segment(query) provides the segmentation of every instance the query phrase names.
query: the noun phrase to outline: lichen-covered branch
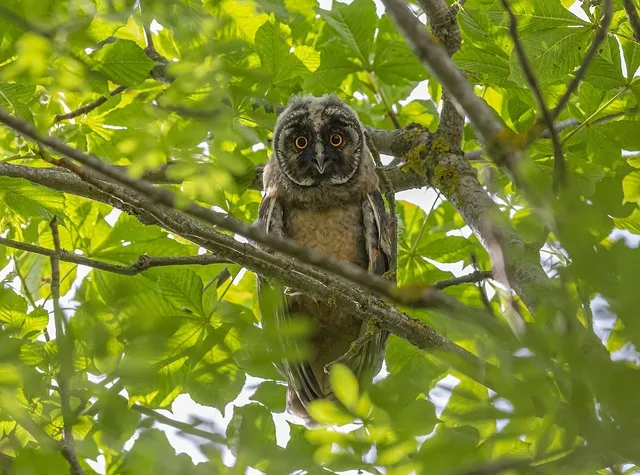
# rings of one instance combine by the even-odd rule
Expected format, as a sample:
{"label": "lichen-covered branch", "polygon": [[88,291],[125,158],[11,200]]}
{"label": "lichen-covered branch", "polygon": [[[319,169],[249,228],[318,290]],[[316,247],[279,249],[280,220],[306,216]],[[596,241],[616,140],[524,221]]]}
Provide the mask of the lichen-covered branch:
{"label": "lichen-covered branch", "polygon": [[484,143],[488,153],[497,164],[506,168],[516,181],[523,159],[521,151],[510,145],[507,140],[502,140],[507,132],[495,113],[484,100],[477,96],[473,88],[461,70],[456,67],[452,61],[447,50],[425,30],[423,25],[411,12],[405,3],[400,0],[383,0],[387,10],[400,30],[408,41],[419,59],[425,67],[429,69],[445,90],[463,109],[480,139]]}
{"label": "lichen-covered branch", "polygon": [[533,312],[544,300],[544,293],[551,287],[551,282],[541,266],[538,249],[527,245],[513,228],[507,219],[479,182],[476,171],[461,153],[439,152],[431,134],[427,131],[419,128],[414,128],[402,134],[398,131],[380,131],[378,149],[396,156],[405,156],[414,164],[406,179],[424,183],[430,178],[431,185],[440,190],[444,197],[450,201],[486,248],[494,262],[504,260],[504,276],[494,274],[494,278],[506,284],[515,291],[529,309]]}

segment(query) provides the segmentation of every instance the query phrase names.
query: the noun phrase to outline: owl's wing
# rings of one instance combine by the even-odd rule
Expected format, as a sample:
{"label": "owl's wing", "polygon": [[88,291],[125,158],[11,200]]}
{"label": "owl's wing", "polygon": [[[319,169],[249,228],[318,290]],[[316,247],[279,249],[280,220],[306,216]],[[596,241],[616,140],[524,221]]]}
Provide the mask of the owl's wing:
{"label": "owl's wing", "polygon": [[[362,205],[363,215],[363,230],[365,237],[369,272],[379,275],[383,274],[390,270],[391,254],[391,233],[393,232],[390,219],[379,190],[368,195]],[[356,354],[347,363],[362,383],[368,383],[380,371],[384,359],[386,343],[389,336],[389,332],[371,326],[364,322],[360,334],[360,338],[367,338],[364,344]]]}
{"label": "owl's wing", "polygon": [[[287,331],[280,331],[290,320],[291,299],[295,299],[295,293],[292,289],[284,288],[284,292],[269,292],[271,298],[277,301],[272,302],[268,309],[262,308],[262,297],[268,289],[273,291],[274,287],[265,279],[259,276],[257,278],[259,298],[261,305],[264,329],[271,329],[279,336],[281,345],[287,355],[295,355],[300,362],[300,351],[296,342],[288,336]],[[304,407],[312,400],[322,398],[323,394],[316,378],[309,364],[303,362],[290,363],[286,358],[275,364],[278,370],[295,390]],[[259,209],[259,218],[256,225],[268,233],[284,236],[284,222],[282,205],[274,198],[265,195]]]}

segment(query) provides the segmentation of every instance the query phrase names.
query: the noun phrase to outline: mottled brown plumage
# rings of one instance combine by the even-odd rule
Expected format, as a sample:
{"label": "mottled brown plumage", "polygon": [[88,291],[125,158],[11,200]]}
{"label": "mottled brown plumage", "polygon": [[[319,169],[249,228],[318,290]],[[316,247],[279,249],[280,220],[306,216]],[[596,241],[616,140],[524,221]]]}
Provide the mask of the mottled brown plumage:
{"label": "mottled brown plumage", "polygon": [[[390,249],[389,222],[380,192],[373,161],[366,145],[363,128],[355,112],[333,96],[307,97],[294,99],[278,119],[274,132],[273,155],[264,170],[264,197],[260,207],[259,225],[267,232],[293,239],[318,251],[380,274],[388,270]],[[336,306],[285,288],[285,301],[276,309],[274,318],[263,316],[264,324],[284,325],[288,319],[309,316],[315,326],[309,340],[312,353],[303,363],[282,362],[278,367],[289,383],[287,406],[291,412],[307,419],[306,405],[316,398],[331,397],[329,379],[324,368],[347,352],[350,346],[367,328],[361,321]],[[363,384],[368,383],[381,367],[388,333],[377,329],[373,338],[364,345],[358,354],[349,359],[348,364]],[[296,343],[283,336],[282,344],[295,347]],[[259,279],[262,288],[269,283]]]}

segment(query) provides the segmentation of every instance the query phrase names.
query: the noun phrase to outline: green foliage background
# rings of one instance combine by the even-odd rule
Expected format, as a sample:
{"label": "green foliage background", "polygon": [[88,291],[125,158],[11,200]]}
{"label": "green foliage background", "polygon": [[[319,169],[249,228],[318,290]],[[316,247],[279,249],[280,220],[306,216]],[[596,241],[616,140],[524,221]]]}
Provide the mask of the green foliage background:
{"label": "green foliage background", "polygon": [[[75,346],[74,373],[71,382],[76,450],[87,473],[96,473],[83,459],[102,460],[107,474],[244,472],[248,466],[269,474],[361,470],[373,473],[453,473],[509,457],[537,460],[544,473],[606,473],[605,466],[632,473],[640,462],[640,358],[635,350],[640,342],[640,253],[632,246],[640,229],[640,156],[624,152],[640,150],[640,79],[633,76],[640,66],[640,52],[619,0],[615,0],[612,27],[583,82],[559,120],[574,118],[583,124],[561,132],[571,184],[554,206],[559,231],[548,236],[540,256],[559,287],[548,299],[549,306],[529,321],[525,335],[518,341],[500,316],[490,323],[455,319],[436,312],[408,310],[460,345],[501,368],[492,391],[439,358],[392,336],[387,353],[387,375],[367,393],[361,393],[351,375],[338,369],[332,376],[340,390],[340,402],[317,405],[316,415],[329,424],[357,423],[346,430],[324,427],[309,430],[290,421],[287,446],[278,446],[272,413],[284,412],[285,387],[270,363],[257,309],[254,275],[230,265],[232,279],[218,287],[215,280],[224,265],[155,268],[136,276],[122,276],[61,262],[62,290]],[[171,177],[188,197],[251,223],[256,218],[261,193],[250,189],[256,166],[266,161],[276,108],[297,93],[336,93],[353,106],[366,125],[393,130],[390,110],[402,127],[414,122],[436,130],[442,90],[420,64],[387,15],[379,16],[373,1],[334,2],[330,10],[319,9],[315,0],[142,0],[4,0],[0,12],[0,106],[41,130],[115,165],[128,165],[135,176],[174,160]],[[70,473],[63,456],[32,435],[25,418],[59,440],[63,418],[55,382],[59,368],[58,347],[42,335],[52,321],[49,258],[0,246],[0,436],[0,453],[12,458],[14,473]],[[0,175],[0,236],[53,249],[49,220],[58,215],[63,248],[99,260],[128,266],[140,255],[179,256],[198,254],[197,246],[123,213],[114,220],[110,206]],[[509,128],[523,134],[534,124],[537,108],[515,54],[505,12],[499,0],[468,0],[457,15],[464,43],[454,59]],[[469,265],[473,255],[482,269],[492,268],[488,255],[476,237],[460,237],[465,223],[450,202],[437,201],[430,211],[399,200],[399,285],[424,285],[454,276],[443,264]],[[567,0],[513,1],[523,43],[548,103],[557,102],[593,38],[602,11],[583,5],[588,23],[567,10]],[[183,393],[198,403],[233,415],[226,430],[211,431],[209,439],[195,438],[209,461],[195,465],[189,456],[175,454],[152,411],[166,409]],[[541,220],[507,177],[485,158],[474,162],[483,183],[525,241],[535,247],[545,236]],[[0,127],[0,160],[39,168],[49,166],[41,150]],[[537,140],[527,152],[545,180],[534,185],[550,190],[553,165],[550,140]],[[157,64],[146,55],[143,27],[153,21],[155,49],[170,61],[164,80],[151,71]],[[469,306],[484,306],[476,285],[467,283],[445,291]],[[434,388],[448,373],[458,379],[444,410],[434,405]],[[243,389],[247,375],[262,378],[248,405],[230,407]],[[55,118],[105,95],[109,98],[91,113],[56,122]],[[462,144],[466,152],[480,147],[469,125]],[[431,99],[404,101],[418,85],[427,90]],[[499,292],[491,292],[494,312],[501,314]],[[128,87],[121,94],[108,95],[118,85]],[[140,437],[122,449],[135,432]]]}

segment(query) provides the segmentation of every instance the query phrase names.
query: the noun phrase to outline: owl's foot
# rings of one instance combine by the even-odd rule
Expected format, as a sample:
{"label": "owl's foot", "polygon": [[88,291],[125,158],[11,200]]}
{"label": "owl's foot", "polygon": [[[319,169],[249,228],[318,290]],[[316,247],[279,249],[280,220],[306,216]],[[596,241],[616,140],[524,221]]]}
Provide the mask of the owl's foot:
{"label": "owl's foot", "polygon": [[375,335],[376,329],[375,325],[369,322],[368,321],[366,329],[357,339],[352,342],[347,352],[324,366],[324,372],[328,374],[331,367],[335,364],[344,364],[349,367],[350,367],[349,361],[351,361],[360,354],[367,343],[370,342]]}

